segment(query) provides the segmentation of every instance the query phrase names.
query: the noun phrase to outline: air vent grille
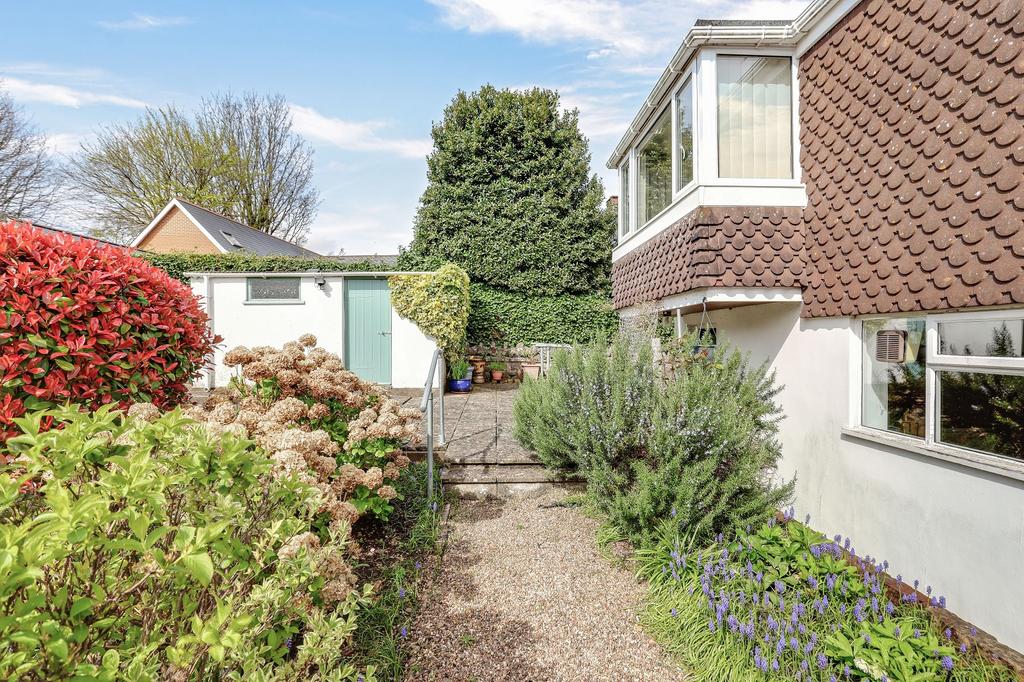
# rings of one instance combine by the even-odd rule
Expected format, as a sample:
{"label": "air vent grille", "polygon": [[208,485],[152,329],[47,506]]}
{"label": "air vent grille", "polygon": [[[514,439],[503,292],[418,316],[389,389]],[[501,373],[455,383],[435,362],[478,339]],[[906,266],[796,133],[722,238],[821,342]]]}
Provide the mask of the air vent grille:
{"label": "air vent grille", "polygon": [[876,336],[875,358],[877,361],[889,363],[899,363],[904,361],[906,349],[906,331],[898,330],[880,330]]}

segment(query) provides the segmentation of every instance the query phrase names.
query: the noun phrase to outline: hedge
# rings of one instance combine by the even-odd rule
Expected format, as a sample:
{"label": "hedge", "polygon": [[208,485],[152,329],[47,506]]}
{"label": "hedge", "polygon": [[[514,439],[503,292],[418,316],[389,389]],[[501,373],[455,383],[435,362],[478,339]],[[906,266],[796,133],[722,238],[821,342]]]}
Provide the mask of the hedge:
{"label": "hedge", "polygon": [[304,272],[308,271],[341,272],[378,272],[392,270],[393,266],[370,260],[355,262],[345,262],[326,257],[310,258],[295,256],[261,256],[241,253],[233,254],[153,254],[140,252],[138,255],[177,279],[185,281],[184,274],[188,272]]}
{"label": "hedge", "polygon": [[502,291],[474,282],[470,287],[470,313],[467,337],[470,345],[495,344],[508,346],[538,342],[555,343],[581,343],[597,338],[608,338],[618,327],[618,318],[608,298],[598,295],[530,296]]}

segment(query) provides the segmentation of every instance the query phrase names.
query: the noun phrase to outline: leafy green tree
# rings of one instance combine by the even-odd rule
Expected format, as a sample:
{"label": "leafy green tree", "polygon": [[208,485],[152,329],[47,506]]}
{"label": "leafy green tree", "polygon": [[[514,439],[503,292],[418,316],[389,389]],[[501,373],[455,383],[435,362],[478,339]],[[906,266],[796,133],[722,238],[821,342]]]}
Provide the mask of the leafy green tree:
{"label": "leafy green tree", "polygon": [[402,254],[403,267],[432,266],[445,259],[463,266],[473,281],[529,295],[551,295],[608,290],[610,279],[610,256],[614,232],[614,212],[603,209],[603,184],[591,173],[588,142],[579,130],[577,110],[562,111],[557,91],[538,88],[521,91],[484,86],[474,93],[459,92],[445,110],[443,120],[433,126],[434,149],[428,158],[428,185],[422,197],[411,248]]}

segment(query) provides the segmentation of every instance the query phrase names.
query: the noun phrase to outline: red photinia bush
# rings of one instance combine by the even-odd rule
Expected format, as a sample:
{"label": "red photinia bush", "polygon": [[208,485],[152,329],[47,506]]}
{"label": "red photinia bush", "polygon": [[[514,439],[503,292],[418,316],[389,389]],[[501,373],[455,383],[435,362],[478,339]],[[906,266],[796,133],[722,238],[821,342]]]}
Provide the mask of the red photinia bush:
{"label": "red photinia bush", "polygon": [[0,223],[0,443],[13,435],[11,420],[27,411],[69,401],[94,407],[113,402],[125,406],[137,402],[151,402],[164,408],[185,399],[189,382],[203,366],[216,340],[207,327],[208,320],[190,288],[122,248],[70,236],[48,233],[23,223]]}

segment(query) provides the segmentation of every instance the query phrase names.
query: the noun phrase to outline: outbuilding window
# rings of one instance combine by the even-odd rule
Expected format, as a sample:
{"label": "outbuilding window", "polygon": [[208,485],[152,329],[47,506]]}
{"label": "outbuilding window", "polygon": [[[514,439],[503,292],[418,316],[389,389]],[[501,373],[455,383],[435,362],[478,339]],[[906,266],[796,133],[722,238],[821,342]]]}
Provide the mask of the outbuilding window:
{"label": "outbuilding window", "polygon": [[247,302],[266,303],[298,302],[301,300],[300,293],[300,277],[250,277],[246,279],[247,289]]}
{"label": "outbuilding window", "polygon": [[861,425],[898,433],[925,441],[927,445],[950,446],[1024,461],[1024,311],[987,311],[983,312],[865,320],[862,329],[862,358]]}

